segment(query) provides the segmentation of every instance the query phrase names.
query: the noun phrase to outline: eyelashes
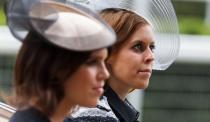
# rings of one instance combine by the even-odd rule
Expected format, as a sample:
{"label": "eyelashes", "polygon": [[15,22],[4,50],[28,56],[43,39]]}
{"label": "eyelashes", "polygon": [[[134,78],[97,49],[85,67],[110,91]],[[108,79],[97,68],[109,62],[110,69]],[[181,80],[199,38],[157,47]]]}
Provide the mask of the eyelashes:
{"label": "eyelashes", "polygon": [[87,60],[86,64],[91,66],[94,65],[100,64],[101,61],[98,59],[91,59]]}
{"label": "eyelashes", "polygon": [[[135,44],[132,48],[133,48],[135,52],[144,52],[146,50],[147,46],[146,44],[141,41],[137,41],[139,42]],[[150,44],[149,47],[152,52],[154,51],[155,47],[155,45],[154,44]]]}
{"label": "eyelashes", "polygon": [[153,53],[155,49],[156,48],[154,44],[150,45],[150,48]]}
{"label": "eyelashes", "polygon": [[133,47],[134,50],[138,51],[142,51],[143,49],[143,45],[139,43],[137,45],[136,43]]}

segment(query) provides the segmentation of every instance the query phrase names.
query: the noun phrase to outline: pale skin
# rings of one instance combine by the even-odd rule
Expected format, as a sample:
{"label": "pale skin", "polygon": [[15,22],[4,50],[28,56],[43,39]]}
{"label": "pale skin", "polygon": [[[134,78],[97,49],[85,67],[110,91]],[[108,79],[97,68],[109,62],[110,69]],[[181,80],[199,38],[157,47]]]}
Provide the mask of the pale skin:
{"label": "pale skin", "polygon": [[138,28],[125,43],[117,52],[111,54],[107,61],[108,65],[110,65],[111,68],[110,77],[108,81],[109,82],[109,86],[113,89],[120,98],[120,99],[124,101],[127,95],[134,89],[143,89],[147,88],[152,72],[152,66],[154,61],[154,57],[153,50],[155,48],[154,43],[154,36],[151,28],[148,24]]}
{"label": "pale skin", "polygon": [[[104,62],[107,57],[107,49],[101,49],[93,52],[88,60],[78,68],[76,72],[72,74],[70,78],[64,83],[64,89],[65,95],[61,102],[58,105],[54,113],[50,118],[50,122],[63,122],[63,119],[69,114],[69,110],[71,111],[74,107],[78,105],[80,106],[91,107],[95,107],[97,104],[101,95],[102,95],[105,82],[105,80],[109,77],[109,73],[106,68],[105,66],[105,62]],[[42,110],[38,107],[35,107],[40,110]]]}

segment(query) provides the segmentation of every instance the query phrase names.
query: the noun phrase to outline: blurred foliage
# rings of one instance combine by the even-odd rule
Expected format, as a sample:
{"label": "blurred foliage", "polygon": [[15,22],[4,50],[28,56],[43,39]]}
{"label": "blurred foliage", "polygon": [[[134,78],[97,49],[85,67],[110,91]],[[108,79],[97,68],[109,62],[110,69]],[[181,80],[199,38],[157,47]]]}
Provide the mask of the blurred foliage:
{"label": "blurred foliage", "polygon": [[5,25],[6,21],[5,23],[5,16],[3,10],[4,2],[5,4],[6,0],[0,0],[0,25]]}
{"label": "blurred foliage", "polygon": [[178,0],[172,0],[176,13],[178,17],[180,32],[186,34],[195,34],[206,35],[210,35],[210,25],[207,25],[204,20],[205,16],[205,13],[206,5],[204,1],[190,1],[184,0],[186,1]]}
{"label": "blurred foliage", "polygon": [[193,34],[206,35],[210,35],[210,25],[207,25],[204,21],[203,19],[194,17],[179,17],[179,24],[180,32],[186,34]]}
{"label": "blurred foliage", "polygon": [[4,13],[2,8],[0,8],[0,25],[5,25],[6,23],[6,21]]}
{"label": "blurred foliage", "polygon": [[184,1],[180,0],[172,0],[172,2],[178,16],[192,16],[202,18],[206,17],[205,16],[205,9],[206,5],[205,2],[192,1],[182,0]]}
{"label": "blurred foliage", "polygon": [[[205,3],[203,2],[194,2],[182,1],[178,1],[172,0],[173,4],[178,17],[180,32],[186,34],[197,34],[206,35],[210,35],[210,26],[207,26],[204,21],[205,11]],[[0,0],[0,25],[5,25],[6,23],[5,16],[3,10],[3,4],[4,4],[6,0]]]}

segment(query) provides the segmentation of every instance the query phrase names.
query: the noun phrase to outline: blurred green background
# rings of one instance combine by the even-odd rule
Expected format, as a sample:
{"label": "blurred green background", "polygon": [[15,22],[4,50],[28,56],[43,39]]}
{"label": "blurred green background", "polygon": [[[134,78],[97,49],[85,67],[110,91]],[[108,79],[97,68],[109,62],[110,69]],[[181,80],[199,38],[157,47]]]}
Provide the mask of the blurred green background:
{"label": "blurred green background", "polygon": [[6,21],[5,16],[3,10],[4,7],[3,7],[6,0],[0,0],[0,26],[3,25],[5,25]]}
{"label": "blurred green background", "polygon": [[[206,1],[204,0],[172,0],[174,6],[178,17],[179,26],[180,30],[181,33],[188,34],[205,35],[210,35],[210,19],[209,22],[206,22],[205,20],[207,13],[207,7],[208,5]],[[210,11],[208,11],[209,12],[210,14]]]}
{"label": "blurred green background", "polygon": [[[210,23],[209,21],[209,25],[205,22],[206,10],[207,5],[206,4],[203,0],[172,0],[174,6],[178,17],[179,26],[180,30],[181,33],[186,34],[204,35],[210,35]],[[0,26],[3,25],[5,25],[6,22],[5,17],[3,10],[3,6],[6,0],[0,0]],[[190,1],[192,2],[189,2]],[[200,1],[202,2],[199,2]]]}

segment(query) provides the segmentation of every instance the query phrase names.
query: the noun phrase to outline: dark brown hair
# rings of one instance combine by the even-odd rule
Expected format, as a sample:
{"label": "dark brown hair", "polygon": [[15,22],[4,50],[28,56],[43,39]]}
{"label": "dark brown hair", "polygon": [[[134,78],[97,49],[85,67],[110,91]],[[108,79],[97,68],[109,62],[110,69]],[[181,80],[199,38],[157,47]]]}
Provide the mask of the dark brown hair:
{"label": "dark brown hair", "polygon": [[36,35],[37,34],[30,33],[23,42],[20,50],[16,60],[15,71],[14,85],[15,89],[15,99],[18,107],[20,108],[27,107],[29,101],[34,97],[36,98],[35,106],[37,106],[42,109],[43,113],[49,116],[52,115],[55,109],[64,96],[65,94],[63,89],[63,85],[66,80],[77,70],[79,66],[85,62],[90,56],[91,52],[79,52],[67,50],[56,46],[51,44],[44,39]]}
{"label": "dark brown hair", "polygon": [[123,9],[111,8],[107,9],[105,9],[100,13],[102,18],[113,28],[116,33],[117,37],[117,42],[108,50],[111,51],[118,51],[118,50],[125,42],[136,30],[137,29],[145,25],[149,25],[149,23],[142,17],[131,11]]}

